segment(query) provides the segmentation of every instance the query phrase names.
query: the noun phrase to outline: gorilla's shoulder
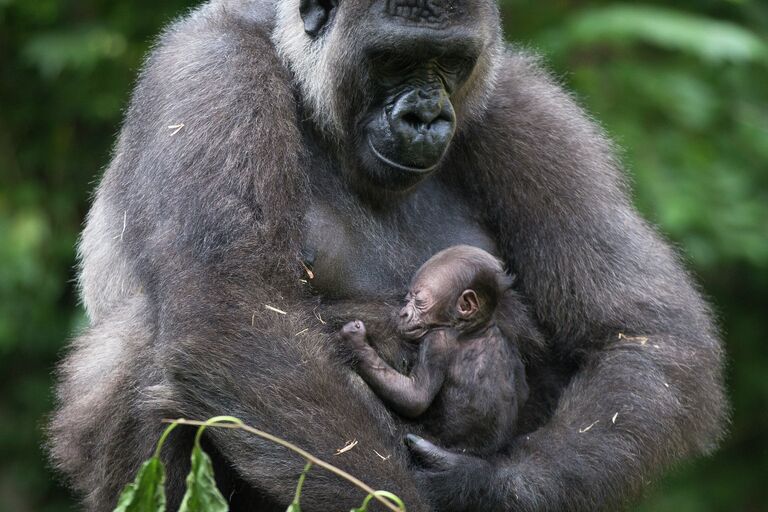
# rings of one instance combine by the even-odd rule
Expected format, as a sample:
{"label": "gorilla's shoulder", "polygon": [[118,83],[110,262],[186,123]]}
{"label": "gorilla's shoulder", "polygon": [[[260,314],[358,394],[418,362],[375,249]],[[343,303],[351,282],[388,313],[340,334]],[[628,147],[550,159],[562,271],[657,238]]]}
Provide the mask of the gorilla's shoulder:
{"label": "gorilla's shoulder", "polygon": [[268,38],[273,26],[275,10],[274,3],[267,0],[211,0],[193,8],[170,24],[162,34],[161,38],[173,34],[201,35],[205,33],[221,32],[236,35],[262,36]]}
{"label": "gorilla's shoulder", "polygon": [[[245,191],[254,193],[251,173],[267,168],[293,169],[300,142],[296,120],[296,103],[290,75],[279,59],[270,38],[269,21],[247,8],[259,3],[217,0],[192,11],[169,26],[163,33],[148,56],[134,91],[112,163],[105,176],[101,190],[125,199],[131,189],[130,201],[143,205],[148,197],[164,196],[164,203],[169,209],[178,203],[178,211],[182,212],[179,189],[190,195],[185,201],[205,202],[205,198],[229,194],[234,198]],[[263,176],[260,183],[278,189]],[[148,219],[147,225],[157,224],[157,219]],[[210,201],[211,205],[221,206],[220,201]],[[244,162],[260,162],[246,167]],[[280,174],[271,172],[271,179]]]}
{"label": "gorilla's shoulder", "polygon": [[545,102],[556,102],[559,109],[565,99],[566,104],[572,103],[571,94],[566,91],[561,82],[548,68],[545,58],[534,52],[511,45],[507,45],[501,57],[496,78],[496,93],[492,96],[502,103],[507,103],[511,100]]}
{"label": "gorilla's shoulder", "polygon": [[278,56],[270,37],[272,24],[270,10],[259,0],[252,2],[229,0],[216,0],[191,11],[168,26],[159,37],[145,62],[132,97],[130,113],[126,118],[126,137],[134,136],[144,140],[154,140],[152,133],[168,134],[167,126],[184,123],[186,131],[195,130],[209,144],[214,131],[235,133],[238,129],[235,124],[249,117],[289,119],[296,114],[290,75]]}
{"label": "gorilla's shoulder", "polygon": [[227,88],[236,90],[241,86],[248,88],[262,83],[270,90],[274,90],[275,80],[286,83],[290,80],[278,56],[270,37],[273,23],[273,8],[264,1],[214,0],[191,11],[170,24],[159,37],[146,61],[139,82],[139,90],[145,83],[168,84],[166,88],[172,87],[176,96],[185,89],[194,87],[195,97],[199,95],[206,86],[218,95],[222,92],[221,84],[227,84]]}
{"label": "gorilla's shoulder", "polygon": [[581,105],[577,98],[564,87],[562,80],[549,70],[544,59],[539,55],[508,44],[501,57],[498,67],[494,90],[488,108],[488,124],[506,126],[505,132],[510,136],[537,141],[537,146],[540,150],[547,144],[553,145],[549,150],[561,153],[566,150],[572,155],[581,155],[588,159],[595,158],[612,161],[613,146],[600,127]]}

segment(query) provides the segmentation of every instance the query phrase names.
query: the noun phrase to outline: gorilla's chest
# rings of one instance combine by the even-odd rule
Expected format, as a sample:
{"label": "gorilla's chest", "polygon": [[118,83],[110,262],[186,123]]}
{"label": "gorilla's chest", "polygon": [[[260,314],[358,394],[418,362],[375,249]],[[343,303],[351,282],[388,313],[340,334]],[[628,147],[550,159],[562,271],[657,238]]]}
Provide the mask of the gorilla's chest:
{"label": "gorilla's chest", "polygon": [[494,242],[463,199],[437,183],[423,185],[419,192],[384,210],[374,210],[357,201],[335,202],[317,199],[311,204],[305,219],[304,260],[314,275],[312,283],[315,292],[329,298],[369,298],[404,293],[407,284],[418,267],[436,252],[453,245],[466,244],[480,247],[492,253],[497,252]]}

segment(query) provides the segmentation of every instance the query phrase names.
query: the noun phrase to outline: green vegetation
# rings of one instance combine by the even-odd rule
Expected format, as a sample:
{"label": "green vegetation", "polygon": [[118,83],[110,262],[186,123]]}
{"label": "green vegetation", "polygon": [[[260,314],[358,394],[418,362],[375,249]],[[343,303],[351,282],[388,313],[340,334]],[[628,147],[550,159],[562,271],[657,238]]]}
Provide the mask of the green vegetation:
{"label": "green vegetation", "polygon": [[[713,457],[685,465],[664,478],[637,510],[658,512],[759,511],[768,503],[768,356],[764,339],[768,304],[768,3],[763,0],[673,0],[623,4],[593,1],[532,2],[501,0],[508,38],[542,53],[553,69],[624,150],[621,156],[633,181],[637,206],[681,249],[719,314],[729,357],[728,375],[734,423],[720,450]],[[85,323],[74,285],[74,246],[88,206],[88,195],[109,157],[124,106],[144,55],[159,28],[193,4],[190,0],[143,1],[0,0],[0,462],[0,510],[53,512],[72,509],[72,499],[47,466],[42,449],[44,420],[51,407],[52,370],[69,336]]]}
{"label": "green vegetation", "polygon": [[239,419],[229,416],[218,416],[203,422],[182,419],[165,421],[170,423],[158,441],[153,456],[142,465],[133,482],[126,485],[121,494],[114,512],[166,512],[165,483],[165,469],[160,457],[163,444],[174,429],[179,425],[198,425],[191,457],[191,469],[186,479],[186,490],[178,512],[228,512],[229,507],[216,485],[211,458],[202,449],[201,440],[204,430],[209,427],[231,428],[240,429],[284,447],[305,459],[306,465],[298,478],[294,497],[286,512],[301,512],[301,497],[306,476],[315,465],[346,480],[366,493],[361,505],[349,512],[367,512],[371,500],[377,500],[393,512],[406,512],[406,507],[399,497],[387,491],[375,490],[348,473],[314,456],[297,446],[281,438],[246,425]]}

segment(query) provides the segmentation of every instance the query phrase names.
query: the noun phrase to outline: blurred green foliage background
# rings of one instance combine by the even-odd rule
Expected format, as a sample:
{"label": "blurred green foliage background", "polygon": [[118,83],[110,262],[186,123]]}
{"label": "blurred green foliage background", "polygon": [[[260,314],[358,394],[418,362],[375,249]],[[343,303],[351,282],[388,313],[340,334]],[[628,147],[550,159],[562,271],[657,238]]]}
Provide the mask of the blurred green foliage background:
{"label": "blurred green foliage background", "polygon": [[[766,336],[768,303],[768,3],[764,0],[688,0],[629,3],[565,0],[545,1],[501,0],[508,38],[543,54],[555,72],[616,140],[635,186],[637,206],[683,251],[719,314],[729,356],[728,379],[734,419],[729,436],[715,456],[679,467],[650,490],[639,511],[768,511],[768,352]],[[77,303],[74,281],[75,246],[94,184],[108,161],[121,116],[143,57],[160,28],[195,3],[189,0],[77,0],[0,0],[0,510],[20,512],[74,510],[73,500],[45,462],[43,426],[51,405],[52,372],[69,336],[86,321]]]}

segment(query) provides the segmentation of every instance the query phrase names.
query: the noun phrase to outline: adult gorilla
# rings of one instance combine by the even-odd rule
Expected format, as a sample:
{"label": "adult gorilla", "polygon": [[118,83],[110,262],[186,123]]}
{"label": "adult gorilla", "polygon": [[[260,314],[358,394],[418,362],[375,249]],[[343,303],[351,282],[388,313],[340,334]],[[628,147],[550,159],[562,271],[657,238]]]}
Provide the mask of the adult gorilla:
{"label": "adult gorilla", "polygon": [[[359,445],[333,461],[374,486],[398,492],[412,510],[613,510],[637,493],[650,476],[677,460],[707,451],[719,437],[724,410],[720,346],[707,309],[671,251],[632,209],[608,142],[583,113],[529,57],[503,45],[497,7],[489,0],[215,0],[168,28],[150,57],[138,83],[112,162],[98,190],[81,244],[83,298],[92,323],[63,364],[58,409],[52,425],[54,457],[93,510],[107,510],[156,442],[162,417],[234,415],[327,457],[353,438]],[[417,442],[420,465],[410,469],[402,435],[416,428],[390,413],[338,356],[333,333],[352,314],[370,323],[384,298],[401,294],[415,269],[437,251],[454,244],[474,244],[501,256],[518,276],[519,287],[548,340],[545,346],[524,346],[531,386],[531,404],[521,418],[526,432],[509,451],[485,461]],[[241,433],[211,430],[208,440],[233,510],[282,510],[288,502],[303,464],[284,450]],[[313,471],[303,496],[305,510],[340,510],[359,502],[360,492],[333,476]],[[167,450],[171,508],[179,502],[189,451],[189,436],[175,433]],[[392,361],[404,356],[397,343],[389,346]]]}

